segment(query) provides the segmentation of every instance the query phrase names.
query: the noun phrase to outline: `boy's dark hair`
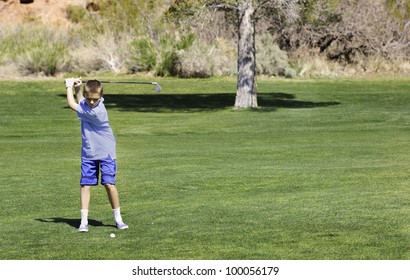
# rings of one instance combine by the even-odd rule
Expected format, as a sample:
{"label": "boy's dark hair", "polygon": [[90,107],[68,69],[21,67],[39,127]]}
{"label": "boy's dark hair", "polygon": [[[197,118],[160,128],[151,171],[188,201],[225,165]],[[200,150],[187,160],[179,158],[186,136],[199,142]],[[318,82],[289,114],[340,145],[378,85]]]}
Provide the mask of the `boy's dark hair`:
{"label": "boy's dark hair", "polygon": [[101,82],[97,80],[88,80],[84,86],[84,90],[83,94],[92,93],[96,93],[100,94],[101,98],[103,95],[103,86]]}

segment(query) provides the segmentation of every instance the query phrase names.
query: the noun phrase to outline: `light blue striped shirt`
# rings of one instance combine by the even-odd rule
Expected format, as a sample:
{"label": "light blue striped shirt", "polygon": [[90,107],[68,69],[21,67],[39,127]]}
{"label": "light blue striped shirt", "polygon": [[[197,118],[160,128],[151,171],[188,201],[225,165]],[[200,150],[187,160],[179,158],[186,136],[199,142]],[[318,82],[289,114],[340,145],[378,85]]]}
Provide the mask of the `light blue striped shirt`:
{"label": "light blue striped shirt", "polygon": [[90,108],[87,104],[85,99],[81,99],[76,109],[78,117],[81,121],[82,146],[81,157],[90,160],[99,160],[109,158],[116,159],[116,141],[108,119],[108,115],[104,104],[104,100],[102,97],[98,103],[94,108]]}

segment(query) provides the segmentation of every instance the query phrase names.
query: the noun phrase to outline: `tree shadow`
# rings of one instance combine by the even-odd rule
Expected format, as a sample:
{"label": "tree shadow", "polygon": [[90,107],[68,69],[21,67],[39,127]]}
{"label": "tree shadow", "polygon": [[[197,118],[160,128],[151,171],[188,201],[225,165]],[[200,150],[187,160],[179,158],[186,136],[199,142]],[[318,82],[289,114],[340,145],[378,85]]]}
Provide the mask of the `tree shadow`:
{"label": "tree shadow", "polygon": [[[148,112],[161,112],[184,111],[190,112],[201,111],[213,111],[233,108],[235,100],[235,94],[229,93],[218,93],[214,94],[163,94],[147,95],[125,94],[108,94],[104,95],[106,108],[114,108],[125,111]],[[286,93],[258,93],[258,104],[261,110],[268,111],[273,111],[279,108],[308,108],[323,107],[339,105],[339,102],[324,102],[300,101],[295,99],[295,95]]]}
{"label": "tree shadow", "polygon": [[[55,217],[53,218],[42,218],[34,219],[37,221],[47,223],[64,223],[74,228],[78,228],[80,225],[81,220],[79,219],[65,218],[59,217]],[[88,223],[90,226],[99,227],[116,227],[113,225],[108,225],[103,223],[103,222],[91,219],[88,219]]]}
{"label": "tree shadow", "polygon": [[[105,106],[109,109],[115,109],[123,111],[146,112],[189,112],[214,111],[228,109],[232,109],[235,101],[235,94],[231,93],[216,93],[212,94],[152,94],[148,95],[136,94],[104,94]],[[280,108],[292,108],[296,109],[335,106],[341,104],[338,102],[317,102],[296,100],[295,94],[283,93],[258,93],[258,102],[259,108],[256,110],[267,111],[274,111]],[[60,96],[65,97],[62,93]]]}

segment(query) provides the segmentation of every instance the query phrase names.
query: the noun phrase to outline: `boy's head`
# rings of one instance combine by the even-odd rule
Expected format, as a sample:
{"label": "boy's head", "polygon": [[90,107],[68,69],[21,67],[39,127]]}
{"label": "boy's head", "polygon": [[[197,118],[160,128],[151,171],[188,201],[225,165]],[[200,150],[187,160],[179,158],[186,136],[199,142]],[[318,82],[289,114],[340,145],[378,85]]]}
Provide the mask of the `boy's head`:
{"label": "boy's head", "polygon": [[101,82],[97,80],[88,80],[84,86],[83,95],[86,100],[88,106],[92,108],[96,106],[103,95],[103,87]]}

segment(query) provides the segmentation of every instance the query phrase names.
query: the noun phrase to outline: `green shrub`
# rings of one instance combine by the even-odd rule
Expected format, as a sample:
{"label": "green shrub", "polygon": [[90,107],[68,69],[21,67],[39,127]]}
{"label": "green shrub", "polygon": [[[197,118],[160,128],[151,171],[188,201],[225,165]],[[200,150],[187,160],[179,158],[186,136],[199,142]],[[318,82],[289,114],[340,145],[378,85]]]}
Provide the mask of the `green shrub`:
{"label": "green shrub", "polygon": [[35,74],[39,73],[50,76],[56,74],[67,66],[67,61],[68,51],[66,46],[68,39],[67,35],[58,31],[42,26],[26,26],[13,29],[3,30],[0,39],[0,46],[2,50],[0,58],[0,63],[6,63],[14,64],[22,74]]}
{"label": "green shrub", "polygon": [[133,56],[130,63],[129,67],[131,72],[146,71],[150,71],[154,69],[157,63],[157,50],[154,44],[150,38],[143,37],[145,38],[140,38],[132,41],[131,45],[133,52]]}
{"label": "green shrub", "polygon": [[158,66],[156,70],[156,74],[159,76],[177,76],[177,64],[179,60],[178,53],[174,50],[168,50],[170,51],[165,51],[161,53],[161,62]]}
{"label": "green shrub", "polygon": [[160,61],[157,66],[156,70],[156,74],[160,76],[178,76],[178,65],[180,62],[180,54],[190,48],[193,44],[196,38],[195,34],[191,34],[193,33],[183,36],[177,39],[169,34],[160,38]]}
{"label": "green shrub", "polygon": [[264,75],[275,76],[296,77],[296,70],[293,69],[289,63],[289,60],[286,52],[282,51],[275,42],[273,37],[269,34],[264,34],[257,37],[256,40],[256,70],[257,74]]}
{"label": "green shrub", "polygon": [[85,11],[84,7],[71,5],[69,5],[66,7],[66,11],[67,17],[71,22],[75,23],[79,23],[82,21],[86,14],[86,9]]}
{"label": "green shrub", "polygon": [[178,74],[179,77],[190,78],[204,78],[213,76],[234,75],[236,72],[236,51],[227,42],[222,39],[218,38],[212,44],[208,44],[205,40],[196,40],[192,46],[188,49],[179,53],[179,62],[177,66]]}
{"label": "green shrub", "polygon": [[24,74],[35,74],[39,73],[43,74],[47,76],[53,76],[63,69],[65,65],[66,49],[64,42],[56,42],[49,44],[46,42],[37,42],[32,48],[28,49],[23,53],[19,55],[16,61],[18,65],[19,70]]}

